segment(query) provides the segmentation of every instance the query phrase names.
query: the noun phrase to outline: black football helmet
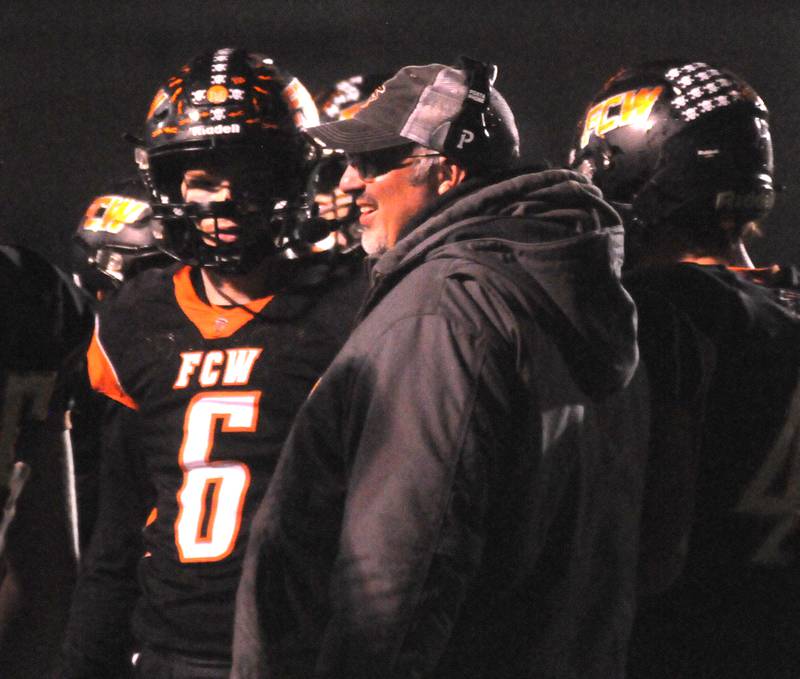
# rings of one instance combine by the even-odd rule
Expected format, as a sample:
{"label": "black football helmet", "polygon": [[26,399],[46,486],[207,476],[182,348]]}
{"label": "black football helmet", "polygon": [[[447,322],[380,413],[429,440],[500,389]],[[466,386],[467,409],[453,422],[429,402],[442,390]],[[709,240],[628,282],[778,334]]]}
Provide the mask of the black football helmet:
{"label": "black football helmet", "polygon": [[623,69],[609,79],[591,102],[578,126],[576,140],[569,157],[570,166],[588,175],[610,201],[621,205],[624,213],[630,211],[630,226],[653,230],[664,225],[700,230],[716,230],[724,219],[739,225],[764,217],[774,203],[772,148],[766,106],[753,89],[737,75],[701,62],[661,61]]}
{"label": "black football helmet", "polygon": [[[231,273],[247,271],[268,255],[288,252],[304,239],[303,228],[309,215],[308,188],[317,150],[303,134],[304,127],[315,124],[319,118],[313,100],[301,82],[278,68],[268,56],[236,48],[224,48],[194,58],[157,91],[146,117],[144,147],[137,149],[137,162],[153,195],[153,213],[161,228],[155,231],[163,249],[182,261]],[[233,193],[231,200],[202,204],[185,202],[180,187],[186,170],[198,168],[216,171],[232,179]],[[219,238],[220,232],[201,234],[197,227],[200,219],[225,217],[237,223],[235,240]]]}
{"label": "black football helmet", "polygon": [[82,287],[93,294],[116,287],[135,274],[147,268],[166,265],[173,260],[160,250],[152,228],[152,211],[148,203],[149,193],[139,177],[135,177],[114,183],[108,191],[95,197],[88,207],[73,237],[72,269],[79,279]]}

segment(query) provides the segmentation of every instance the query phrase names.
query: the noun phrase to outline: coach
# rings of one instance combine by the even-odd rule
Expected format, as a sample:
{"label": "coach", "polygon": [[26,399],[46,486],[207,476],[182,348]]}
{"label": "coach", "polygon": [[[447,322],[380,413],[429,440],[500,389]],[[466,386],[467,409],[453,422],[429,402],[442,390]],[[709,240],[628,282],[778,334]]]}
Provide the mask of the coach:
{"label": "coach", "polygon": [[237,601],[234,678],[262,677],[499,678],[621,678],[633,607],[633,581],[647,419],[638,377],[634,306],[619,282],[623,232],[617,215],[582,177],[565,169],[530,172],[512,169],[518,157],[518,137],[511,110],[493,86],[493,67],[466,59],[458,69],[437,64],[405,67],[380,87],[356,117],[310,129],[319,144],[346,152],[350,161],[339,187],[356,195],[365,250],[371,255],[371,286],[358,326],[300,412],[254,524]]}

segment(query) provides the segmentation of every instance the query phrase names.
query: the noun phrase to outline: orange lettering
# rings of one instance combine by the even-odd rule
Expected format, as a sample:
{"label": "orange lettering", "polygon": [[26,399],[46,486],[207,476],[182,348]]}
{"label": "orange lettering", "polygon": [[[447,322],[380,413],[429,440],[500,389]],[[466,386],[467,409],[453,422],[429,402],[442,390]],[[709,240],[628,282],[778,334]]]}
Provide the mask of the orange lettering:
{"label": "orange lettering", "polygon": [[[602,137],[615,129],[630,125],[641,125],[646,123],[654,105],[663,91],[662,85],[652,88],[642,88],[638,90],[631,90],[613,95],[590,108],[586,115],[580,145],[583,149],[589,142],[592,134]],[[614,108],[620,109],[611,114]]]}

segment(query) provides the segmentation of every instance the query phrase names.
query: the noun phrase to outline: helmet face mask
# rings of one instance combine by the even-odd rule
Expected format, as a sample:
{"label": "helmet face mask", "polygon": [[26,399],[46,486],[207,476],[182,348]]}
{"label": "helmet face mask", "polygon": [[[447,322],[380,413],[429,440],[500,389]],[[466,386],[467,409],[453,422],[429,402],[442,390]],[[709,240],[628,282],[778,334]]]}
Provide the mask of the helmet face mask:
{"label": "helmet face mask", "polygon": [[[312,99],[300,82],[278,69],[270,58],[230,47],[197,57],[166,82],[153,99],[146,123],[145,148],[136,158],[152,192],[154,217],[161,223],[156,232],[161,248],[188,264],[215,267],[228,274],[247,272],[268,256],[279,256],[288,251],[295,225],[309,217],[307,190],[316,150],[301,132],[307,124],[314,124],[318,118]],[[226,197],[206,204],[185,198],[186,174],[199,171],[226,181],[230,188]]]}
{"label": "helmet face mask", "polygon": [[764,216],[772,206],[774,195],[772,183],[772,150],[766,107],[749,85],[733,74],[699,62],[656,62],[622,70],[605,83],[581,120],[569,162],[573,168],[588,175],[610,201],[625,206],[635,227],[651,231],[682,229],[689,240],[713,243],[723,223],[736,225],[737,233],[749,222]]}
{"label": "helmet face mask", "polygon": [[363,229],[359,222],[360,210],[352,193],[342,192],[338,187],[347,166],[347,160],[344,154],[334,153],[321,156],[314,173],[315,199],[314,211],[319,218],[331,222],[335,227],[331,247],[343,252],[348,252],[359,247]]}

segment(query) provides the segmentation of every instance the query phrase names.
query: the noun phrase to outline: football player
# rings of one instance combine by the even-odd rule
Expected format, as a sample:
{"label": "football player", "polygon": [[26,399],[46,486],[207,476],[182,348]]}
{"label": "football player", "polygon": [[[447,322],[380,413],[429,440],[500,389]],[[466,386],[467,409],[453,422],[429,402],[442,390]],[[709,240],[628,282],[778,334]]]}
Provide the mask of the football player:
{"label": "football player", "polygon": [[[800,639],[795,622],[800,614],[798,531],[800,443],[800,322],[781,301],[793,293],[769,287],[765,270],[753,271],[744,242],[774,201],[772,145],[766,106],[751,86],[734,74],[703,62],[670,61],[625,68],[609,79],[589,106],[579,126],[571,163],[590,177],[626,216],[626,284],[640,307],[640,345],[649,370],[654,398],[664,399],[664,393],[701,395],[699,405],[685,400],[692,417],[681,416],[654,436],[642,539],[642,588],[652,596],[643,598],[633,637],[629,675],[635,678],[738,677],[800,677]],[[696,335],[693,342],[674,341],[687,318]],[[688,433],[696,440],[689,453],[674,444]]]}
{"label": "football player", "polygon": [[[175,260],[159,249],[152,227],[152,211],[149,204],[150,195],[141,178],[134,176],[114,182],[108,189],[91,200],[73,236],[72,265],[73,275],[80,286],[97,304],[126,281],[146,269],[165,266]],[[87,546],[97,511],[97,485],[102,437],[102,412],[114,402],[90,388],[85,356],[73,363],[69,378],[71,439],[74,459],[77,521],[80,551]]]}
{"label": "football player", "polygon": [[[151,191],[160,247],[181,262],[166,269],[143,271],[102,306],[88,357],[93,386],[124,406],[114,420],[113,458],[101,470],[100,516],[74,599],[64,651],[64,677],[124,676],[130,650],[137,650],[136,677],[228,677],[234,600],[251,514],[263,494],[296,411],[347,335],[364,287],[352,260],[332,253],[313,254],[309,243],[319,239],[320,227],[311,220],[309,185],[317,151],[302,130],[318,118],[313,102],[303,85],[262,54],[226,47],[194,58],[159,89],[147,114],[144,146],[136,156]],[[136,571],[142,594],[137,597]]]}

